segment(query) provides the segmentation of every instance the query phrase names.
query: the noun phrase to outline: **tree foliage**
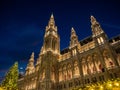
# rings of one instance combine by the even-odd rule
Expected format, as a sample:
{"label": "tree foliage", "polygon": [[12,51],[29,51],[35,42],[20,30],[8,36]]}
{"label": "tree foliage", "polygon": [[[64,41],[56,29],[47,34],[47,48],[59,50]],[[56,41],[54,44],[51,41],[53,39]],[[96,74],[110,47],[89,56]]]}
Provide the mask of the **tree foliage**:
{"label": "tree foliage", "polygon": [[102,82],[98,82],[93,84],[86,85],[84,88],[82,87],[73,88],[72,90],[120,90],[120,78],[115,78],[117,79],[114,79]]}
{"label": "tree foliage", "polygon": [[2,82],[1,86],[4,87],[6,88],[4,89],[11,90],[17,90],[18,88],[17,84],[18,80],[18,62],[15,62],[13,66],[11,67],[7,73],[6,72],[5,78]]}

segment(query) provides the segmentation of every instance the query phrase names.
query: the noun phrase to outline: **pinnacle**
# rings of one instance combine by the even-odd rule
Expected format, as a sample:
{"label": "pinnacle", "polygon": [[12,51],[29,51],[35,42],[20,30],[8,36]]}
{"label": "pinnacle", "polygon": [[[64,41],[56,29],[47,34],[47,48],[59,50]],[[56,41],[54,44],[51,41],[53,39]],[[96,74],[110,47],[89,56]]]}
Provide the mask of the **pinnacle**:
{"label": "pinnacle", "polygon": [[74,28],[72,26],[71,31],[71,32],[75,32]]}
{"label": "pinnacle", "polygon": [[96,19],[95,17],[91,15],[90,19],[91,17],[91,23],[97,20]]}
{"label": "pinnacle", "polygon": [[52,13],[48,24],[49,25],[55,25],[54,17]]}
{"label": "pinnacle", "polygon": [[34,57],[34,52],[32,52],[31,57]]}
{"label": "pinnacle", "polygon": [[50,18],[54,18],[53,13],[52,13]]}

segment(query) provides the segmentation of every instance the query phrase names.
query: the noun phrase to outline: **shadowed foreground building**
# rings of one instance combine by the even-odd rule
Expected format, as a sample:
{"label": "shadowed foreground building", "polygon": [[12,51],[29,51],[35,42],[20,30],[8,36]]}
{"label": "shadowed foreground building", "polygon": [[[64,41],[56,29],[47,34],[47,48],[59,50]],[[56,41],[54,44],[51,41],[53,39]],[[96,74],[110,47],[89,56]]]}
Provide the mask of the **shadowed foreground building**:
{"label": "shadowed foreground building", "polygon": [[25,74],[23,78],[20,78],[18,82],[19,90],[69,90],[78,86],[82,87],[86,85],[91,83],[95,83],[99,81],[103,81],[114,78],[120,77],[120,36],[117,36],[109,40],[106,34],[103,30],[100,25],[92,15],[91,17],[91,21],[92,35],[88,37],[83,40],[79,41],[75,31],[73,27],[71,30],[70,45],[66,48],[64,50],[60,51],[60,38],[58,34],[53,15],[51,15],[50,19],[47,26],[46,27],[44,38],[44,42],[40,52],[39,56],[35,65],[34,67],[34,53],[32,53],[31,57],[30,57],[28,65],[27,65]]}

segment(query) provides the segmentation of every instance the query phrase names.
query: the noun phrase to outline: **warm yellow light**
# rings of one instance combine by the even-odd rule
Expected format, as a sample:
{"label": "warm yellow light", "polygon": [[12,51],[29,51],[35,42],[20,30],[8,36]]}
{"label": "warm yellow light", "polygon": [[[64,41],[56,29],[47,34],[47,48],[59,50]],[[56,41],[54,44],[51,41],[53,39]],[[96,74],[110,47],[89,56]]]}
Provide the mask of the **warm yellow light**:
{"label": "warm yellow light", "polygon": [[119,82],[118,84],[116,81],[115,86],[119,86]]}
{"label": "warm yellow light", "polygon": [[103,89],[103,86],[100,86],[100,89]]}
{"label": "warm yellow light", "polygon": [[108,84],[108,87],[112,87],[112,84]]}

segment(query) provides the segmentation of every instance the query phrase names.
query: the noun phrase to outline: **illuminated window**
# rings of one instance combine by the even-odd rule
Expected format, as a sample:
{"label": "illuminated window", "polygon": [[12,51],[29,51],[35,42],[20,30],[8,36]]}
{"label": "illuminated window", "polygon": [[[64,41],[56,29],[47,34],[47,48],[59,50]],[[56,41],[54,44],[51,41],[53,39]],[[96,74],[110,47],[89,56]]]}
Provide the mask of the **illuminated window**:
{"label": "illuminated window", "polygon": [[75,56],[77,52],[75,48],[73,51],[72,49],[73,56]]}
{"label": "illuminated window", "polygon": [[101,43],[99,38],[97,39],[99,44]]}
{"label": "illuminated window", "polygon": [[102,37],[100,37],[101,44],[102,43],[104,43],[104,41]]}
{"label": "illuminated window", "polygon": [[97,39],[97,40],[99,44],[103,44],[104,42],[103,38],[101,37]]}

